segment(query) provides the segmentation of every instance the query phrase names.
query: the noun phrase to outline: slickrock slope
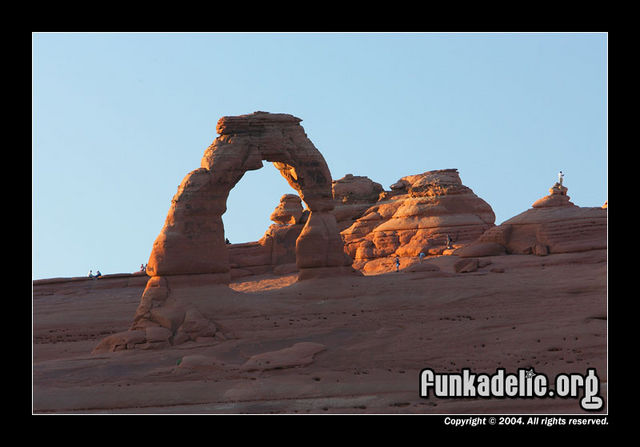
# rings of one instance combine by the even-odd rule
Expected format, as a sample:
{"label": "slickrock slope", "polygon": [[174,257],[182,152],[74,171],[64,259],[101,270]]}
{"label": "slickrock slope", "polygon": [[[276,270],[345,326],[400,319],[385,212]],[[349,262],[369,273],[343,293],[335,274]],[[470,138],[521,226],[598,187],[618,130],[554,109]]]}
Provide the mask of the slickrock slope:
{"label": "slickrock slope", "polygon": [[[381,200],[366,210],[352,225],[341,232],[345,243],[345,251],[355,260],[354,267],[369,273],[377,273],[388,271],[391,263],[387,260],[383,262],[379,259],[397,256],[416,259],[421,252],[428,256],[440,255],[447,252],[449,248],[456,248],[473,241],[494,225],[495,217],[490,205],[473,193],[471,189],[463,184],[456,169],[427,171],[422,174],[403,177],[391,187],[391,191],[381,195]],[[453,246],[449,247],[447,236],[453,240]]]}
{"label": "slickrock slope", "polygon": [[482,235],[474,243],[455,251],[456,255],[464,257],[489,256],[501,253],[547,255],[553,253],[564,253],[603,249],[607,248],[607,207],[578,207],[569,200],[566,187],[557,183],[549,190],[550,194],[534,202],[530,209],[504,222],[500,225],[490,229]]}
{"label": "slickrock slope", "polygon": [[[512,373],[531,368],[552,380],[560,373],[586,373],[587,368],[596,368],[602,397],[608,404],[606,249],[577,253],[553,254],[543,257],[524,255],[484,257],[475,272],[455,273],[456,255],[430,258],[428,271],[404,271],[371,276],[346,276],[298,281],[295,274],[282,276],[265,275],[242,278],[228,286],[196,283],[174,290],[188,298],[201,314],[215,316],[215,328],[202,324],[213,336],[203,336],[159,349],[122,350],[91,355],[91,351],[104,336],[128,330],[144,285],[130,284],[131,278],[34,284],[33,309],[33,411],[37,413],[277,413],[298,414],[357,413],[450,414],[454,413],[559,414],[586,414],[575,398],[513,399],[444,399],[419,397],[419,374],[424,367],[439,372],[458,372],[467,367],[475,373],[495,373],[498,367]],[[186,336],[203,321],[198,315],[190,315],[182,333]],[[148,345],[163,343],[164,331],[156,331]]]}

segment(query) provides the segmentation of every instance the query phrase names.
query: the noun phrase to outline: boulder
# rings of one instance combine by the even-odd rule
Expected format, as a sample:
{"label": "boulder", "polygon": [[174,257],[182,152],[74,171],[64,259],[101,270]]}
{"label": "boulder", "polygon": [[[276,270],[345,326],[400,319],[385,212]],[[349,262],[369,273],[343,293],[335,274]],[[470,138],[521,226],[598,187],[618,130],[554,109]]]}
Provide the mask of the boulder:
{"label": "boulder", "polygon": [[303,209],[300,197],[294,194],[286,194],[281,197],[279,204],[271,215],[270,220],[281,225],[290,225],[300,223],[303,213]]}
{"label": "boulder", "polygon": [[379,196],[383,191],[381,184],[373,181],[365,176],[355,176],[351,174],[347,174],[343,178],[332,181],[332,193],[335,200],[341,203],[363,203],[370,204],[376,202]]}

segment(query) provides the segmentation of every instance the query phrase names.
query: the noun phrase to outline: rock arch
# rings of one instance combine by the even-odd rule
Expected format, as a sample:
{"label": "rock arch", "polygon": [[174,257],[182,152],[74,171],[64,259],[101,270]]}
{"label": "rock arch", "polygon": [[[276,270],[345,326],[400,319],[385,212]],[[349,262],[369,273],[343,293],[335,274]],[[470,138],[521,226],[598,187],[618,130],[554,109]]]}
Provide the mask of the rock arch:
{"label": "rock arch", "polygon": [[229,335],[214,322],[215,304],[207,300],[194,303],[190,296],[190,287],[211,284],[224,287],[230,282],[230,266],[222,219],[229,193],[246,171],[260,169],[264,160],[274,163],[284,177],[306,203],[310,211],[308,219],[296,241],[296,256],[300,279],[339,274],[353,274],[352,260],[344,251],[343,243],[332,211],[334,207],[331,174],[323,157],[308,138],[300,124],[300,119],[291,115],[256,112],[252,114],[221,118],[216,126],[219,135],[204,153],[200,167],[186,175],[173,198],[164,226],[155,241],[147,266],[148,281],[129,330],[113,334],[102,340],[94,349],[94,353],[108,352],[126,349],[155,349],[199,339],[226,339]]}
{"label": "rock arch", "polygon": [[201,167],[187,174],[174,197],[163,228],[154,243],[146,271],[151,277],[177,275],[208,274],[215,281],[225,283],[230,282],[228,253],[225,241],[222,216],[226,210],[226,202],[230,191],[247,171],[261,168],[264,161],[272,162],[292,188],[296,190],[310,210],[309,218],[296,242],[296,256],[301,280],[320,272],[325,273],[327,268],[340,270],[351,265],[351,260],[344,252],[342,240],[333,213],[332,178],[325,160],[309,139],[300,124],[301,119],[288,114],[275,114],[264,112],[256,112],[248,115],[222,117],[217,124],[218,137],[206,150],[201,161]]}

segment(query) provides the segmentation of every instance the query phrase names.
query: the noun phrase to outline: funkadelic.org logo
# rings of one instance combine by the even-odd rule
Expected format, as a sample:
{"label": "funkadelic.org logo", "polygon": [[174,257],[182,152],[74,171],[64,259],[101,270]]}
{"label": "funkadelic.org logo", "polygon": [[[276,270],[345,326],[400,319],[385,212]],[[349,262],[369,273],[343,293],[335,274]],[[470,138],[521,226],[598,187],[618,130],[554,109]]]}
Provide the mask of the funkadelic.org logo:
{"label": "funkadelic.org logo", "polygon": [[495,374],[474,374],[467,368],[463,368],[460,373],[436,373],[432,369],[426,368],[420,372],[420,397],[428,399],[430,394],[439,398],[467,398],[471,397],[486,398],[503,398],[522,399],[545,398],[580,398],[579,404],[582,409],[590,411],[600,410],[603,406],[603,399],[599,396],[600,382],[595,369],[589,368],[585,375],[574,373],[569,374],[561,373],[556,376],[553,388],[547,376],[541,373],[537,373],[532,369],[518,369],[517,373],[511,373],[507,374],[505,368],[498,368]]}

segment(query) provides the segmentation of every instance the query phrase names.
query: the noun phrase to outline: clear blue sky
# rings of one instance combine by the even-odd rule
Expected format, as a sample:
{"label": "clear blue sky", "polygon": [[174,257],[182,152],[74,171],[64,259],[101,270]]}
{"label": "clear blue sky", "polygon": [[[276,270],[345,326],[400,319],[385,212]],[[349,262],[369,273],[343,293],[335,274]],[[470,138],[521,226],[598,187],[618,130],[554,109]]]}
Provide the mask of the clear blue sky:
{"label": "clear blue sky", "polygon": [[[154,241],[162,227],[173,196],[185,174],[198,167],[204,151],[216,137],[215,126],[219,117],[263,111],[289,113],[301,118],[306,133],[325,158],[335,180],[349,173],[368,176],[386,188],[403,176],[436,169],[458,168],[463,182],[494,208],[497,224],[528,209],[535,200],[547,194],[562,169],[572,202],[580,206],[601,206],[607,198],[607,35],[602,33],[194,33],[34,33],[32,43],[32,119],[32,278],[83,276],[92,268],[105,274],[136,271],[148,258]],[[294,192],[271,164],[265,163],[263,170],[248,172],[230,195],[224,219],[226,234],[233,243],[258,240],[270,223],[269,216],[283,194]]]}

